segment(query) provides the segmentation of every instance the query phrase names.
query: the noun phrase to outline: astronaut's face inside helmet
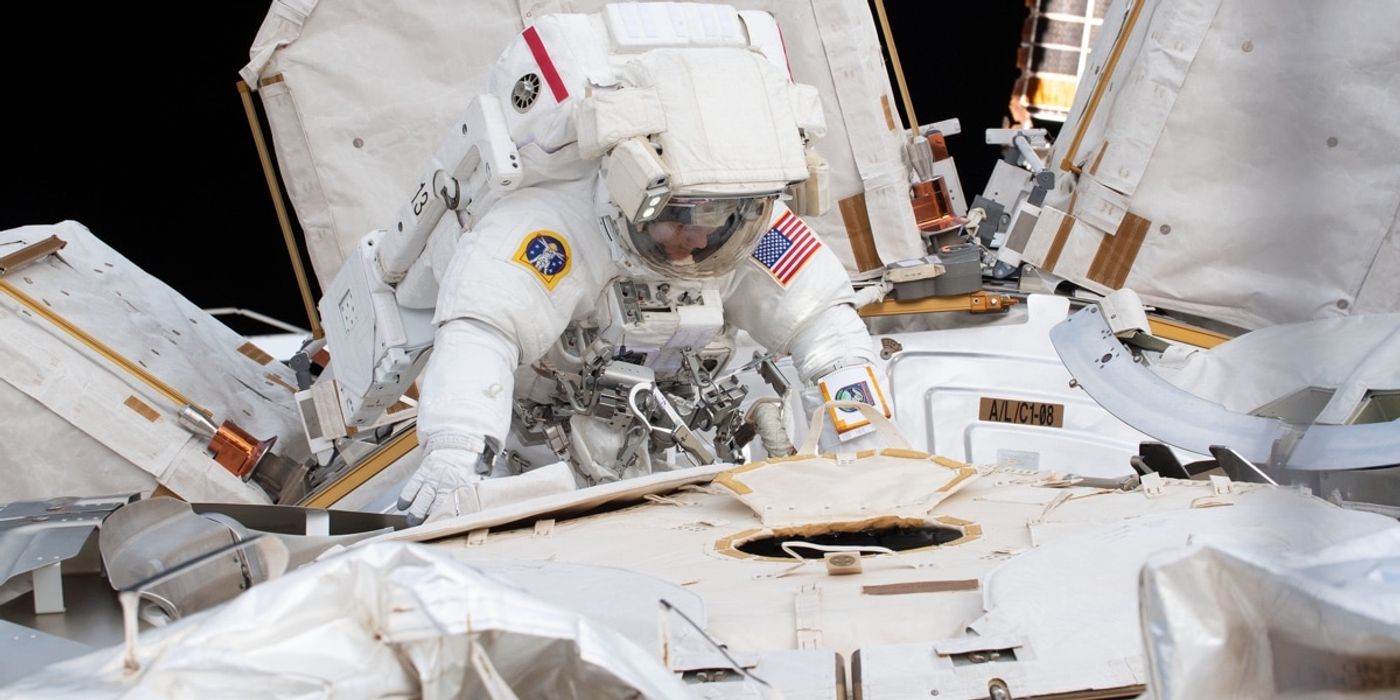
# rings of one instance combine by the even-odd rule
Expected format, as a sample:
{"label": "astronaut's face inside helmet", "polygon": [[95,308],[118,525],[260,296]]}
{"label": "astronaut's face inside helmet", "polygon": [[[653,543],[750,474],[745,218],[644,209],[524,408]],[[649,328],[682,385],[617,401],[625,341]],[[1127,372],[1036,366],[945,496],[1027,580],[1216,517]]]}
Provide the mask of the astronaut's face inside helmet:
{"label": "astronaut's face inside helmet", "polygon": [[645,263],[657,270],[680,277],[700,278],[722,275],[733,269],[738,262],[756,243],[768,225],[774,196],[748,197],[701,197],[675,196],[654,219],[640,224],[627,224],[632,244]]}

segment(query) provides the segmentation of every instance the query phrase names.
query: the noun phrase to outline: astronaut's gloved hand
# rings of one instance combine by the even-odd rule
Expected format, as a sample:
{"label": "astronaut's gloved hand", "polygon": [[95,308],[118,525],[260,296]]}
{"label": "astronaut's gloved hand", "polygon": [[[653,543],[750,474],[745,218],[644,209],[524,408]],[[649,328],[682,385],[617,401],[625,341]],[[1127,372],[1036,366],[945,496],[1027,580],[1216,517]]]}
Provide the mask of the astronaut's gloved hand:
{"label": "astronaut's gloved hand", "polygon": [[407,510],[409,525],[416,526],[428,520],[467,514],[481,510],[477,487],[483,478],[476,470],[480,456],[477,452],[465,449],[440,447],[428,453],[401,493],[397,503],[399,510]]}

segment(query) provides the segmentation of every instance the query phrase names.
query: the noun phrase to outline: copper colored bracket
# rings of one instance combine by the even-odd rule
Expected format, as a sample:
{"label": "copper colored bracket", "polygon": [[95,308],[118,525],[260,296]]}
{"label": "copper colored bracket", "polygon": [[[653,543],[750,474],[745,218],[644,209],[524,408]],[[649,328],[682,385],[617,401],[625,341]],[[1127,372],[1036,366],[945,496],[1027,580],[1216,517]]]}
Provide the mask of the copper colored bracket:
{"label": "copper colored bracket", "polygon": [[259,462],[277,440],[276,436],[264,441],[260,441],[230,421],[225,421],[219,428],[209,443],[208,448],[213,454],[216,462],[241,479],[248,480]]}
{"label": "copper colored bracket", "polygon": [[48,255],[56,252],[66,246],[66,242],[55,236],[50,236],[49,238],[27,246],[13,253],[0,257],[0,277]]}
{"label": "copper colored bracket", "polygon": [[946,184],[940,176],[934,179],[914,184],[911,189],[911,203],[917,226],[924,231],[940,231],[955,227],[961,222],[953,212],[951,198]]}
{"label": "copper colored bracket", "polygon": [[875,243],[864,192],[839,201],[839,207],[858,270],[864,272],[880,268],[884,266]]}
{"label": "copper colored bracket", "polygon": [[1018,299],[1002,294],[979,291],[963,295],[937,296],[904,301],[889,299],[862,307],[858,312],[861,317],[872,317],[930,313],[955,312],[968,312],[976,314],[1005,312],[1018,303]]}
{"label": "copper colored bracket", "polygon": [[934,162],[946,159],[950,157],[945,138],[941,132],[933,132],[927,138]]}
{"label": "copper colored bracket", "polygon": [[975,314],[988,313],[1000,313],[1008,311],[1010,306],[1017,304],[1017,299],[994,293],[990,294],[984,291],[979,291],[969,295],[970,312]]}

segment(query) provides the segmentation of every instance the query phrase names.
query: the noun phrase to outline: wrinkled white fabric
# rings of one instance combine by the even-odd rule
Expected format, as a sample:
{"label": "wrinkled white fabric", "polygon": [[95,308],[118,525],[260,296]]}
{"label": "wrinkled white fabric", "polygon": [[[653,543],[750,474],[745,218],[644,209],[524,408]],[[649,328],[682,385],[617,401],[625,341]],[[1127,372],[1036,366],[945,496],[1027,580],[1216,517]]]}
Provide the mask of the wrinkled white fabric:
{"label": "wrinkled white fabric", "polygon": [[226,604],[141,634],[136,649],[139,670],[125,670],[122,646],[109,647],[49,667],[0,690],[0,698],[342,698],[489,698],[486,683],[493,682],[471,658],[482,651],[494,667],[492,675],[521,698],[686,698],[686,686],[647,650],[605,625],[535,597],[427,546],[380,542],[337,554],[256,586]]}
{"label": "wrinkled white fabric", "polygon": [[1400,527],[1393,526],[1363,534],[1333,533],[1323,547],[1302,546],[1283,551],[1238,538],[1229,531],[1203,536],[1186,547],[1158,552],[1147,560],[1140,573],[1140,606],[1150,685],[1161,700],[1212,697],[1294,697],[1395,696],[1395,675],[1384,671],[1400,653]]}
{"label": "wrinkled white fabric", "polygon": [[1232,410],[1245,413],[1256,411],[1275,401],[1309,389],[1336,390],[1327,405],[1313,420],[1320,423],[1345,424],[1369,392],[1400,388],[1400,314],[1373,314],[1273,326],[1243,334],[1211,349],[1190,354],[1173,367],[1157,371],[1176,386]]}
{"label": "wrinkled white fabric", "polygon": [[[1133,287],[1147,304],[1250,329],[1325,318],[1400,310],[1400,231],[1396,198],[1400,175],[1393,145],[1400,136],[1400,122],[1390,118],[1400,103],[1400,73],[1392,69],[1400,55],[1394,36],[1400,5],[1369,0],[1146,0],[1116,3],[1107,14],[1076,95],[1076,104],[1047,163],[1055,170],[1056,190],[1049,194],[1023,259],[1096,292]],[[1120,228],[1128,213],[1139,218]]]}
{"label": "wrinkled white fabric", "polygon": [[[607,0],[474,0],[465,14],[457,3],[382,3],[359,0],[277,0],[252,45],[249,64],[240,73],[262,98],[288,194],[305,231],[314,272],[324,288],[363,233],[386,225],[385,216],[406,202],[438,140],[473,96],[494,89],[504,100],[520,77],[537,70],[532,52],[518,40],[524,25],[533,25],[573,102],[580,102],[589,88],[608,86],[611,71],[604,63],[610,40],[600,18],[583,40],[572,34],[571,20],[544,20],[551,12],[600,12]],[[888,124],[888,106],[898,101],[882,61],[878,26],[864,3],[745,0],[739,4],[744,27],[734,29],[775,65],[789,71],[795,83],[815,86],[826,128],[824,138],[811,126],[810,94],[794,102],[816,150],[830,163],[831,195],[838,200],[865,192],[876,244],[884,261],[920,256],[921,242],[910,205],[903,156],[905,130]],[[856,270],[839,209],[809,220],[852,270]],[[552,147],[570,126],[568,120],[531,125],[541,142]],[[671,21],[642,24],[638,34],[654,37],[671,32]],[[508,107],[507,118],[546,116],[539,105],[523,115]],[[683,11],[724,12],[712,5],[698,4]],[[555,103],[547,84],[540,99],[545,107]],[[701,23],[712,40],[719,23]]]}
{"label": "wrinkled white fabric", "polygon": [[[882,517],[925,518],[935,506],[978,477],[974,467],[910,452],[899,430],[876,410],[870,410],[867,419],[872,416],[889,446],[906,452],[870,454],[848,460],[838,457],[816,455],[808,443],[798,448],[798,458],[750,465],[720,476],[715,482],[731,490],[741,502],[753,510],[765,528],[798,527],[815,523],[858,522],[877,514]],[[845,409],[862,404],[843,402],[836,405]]]}
{"label": "wrinkled white fabric", "polygon": [[654,88],[665,113],[666,129],[654,136],[654,142],[660,146],[670,172],[670,186],[681,192],[692,186],[706,192],[733,185],[740,191],[780,189],[790,182],[806,179],[807,171],[801,137],[796,129],[774,128],[768,125],[797,125],[792,110],[788,76],[762,56],[745,48],[713,48],[705,49],[654,49],[631,60],[619,71],[630,84]]}
{"label": "wrinkled white fabric", "polygon": [[[206,447],[208,440],[194,437],[174,420],[178,407],[135,376],[90,351],[70,334],[24,308],[8,295],[0,295],[0,409],[5,409],[0,424],[0,474],[6,475],[1,501],[53,498],[66,495],[143,491],[160,484],[191,501],[267,503],[268,496],[253,483],[242,481],[214,461]],[[299,461],[309,454],[293,398],[297,379],[291,370],[107,245],[80,223],[67,221],[55,225],[25,226],[0,232],[0,252],[9,253],[55,236],[67,244],[60,254],[35,261],[7,279],[29,297],[212,412],[218,422],[229,419],[259,439],[277,436],[272,452]],[[100,469],[74,465],[101,465]]]}
{"label": "wrinkled white fabric", "polygon": [[[523,473],[484,479],[472,487],[472,502],[459,505],[459,515],[488,510],[519,502],[573,491],[579,487],[573,471],[567,463],[556,462]],[[444,517],[454,515],[445,511]]]}

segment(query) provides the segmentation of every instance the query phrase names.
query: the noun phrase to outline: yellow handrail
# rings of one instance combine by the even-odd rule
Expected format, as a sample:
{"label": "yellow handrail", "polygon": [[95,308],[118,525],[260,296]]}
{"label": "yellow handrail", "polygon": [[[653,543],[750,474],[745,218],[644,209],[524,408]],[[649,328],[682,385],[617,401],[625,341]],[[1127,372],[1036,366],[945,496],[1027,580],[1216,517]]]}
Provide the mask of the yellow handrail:
{"label": "yellow handrail", "polygon": [[1111,81],[1112,74],[1147,0],[1136,0],[1117,38],[1103,69],[1100,73],[1093,92],[1079,120],[1075,135],[1061,163],[1061,171],[1080,173],[1082,169],[1073,164],[1073,160],[1104,94]]}
{"label": "yellow handrail", "polygon": [[188,405],[207,417],[213,417],[211,412],[195,403],[178,391],[137,364],[126,358],[82,329],[23,292],[7,280],[0,279],[0,291],[13,298],[26,308],[57,326],[91,349],[136,377],[160,394],[181,407]]}
{"label": "yellow handrail", "polygon": [[916,117],[904,74],[887,16],[883,0],[875,0],[876,8],[884,37],[892,62],[897,82],[908,119],[912,137],[917,138],[919,123]]}
{"label": "yellow handrail", "polygon": [[237,85],[242,101],[272,200],[313,334],[314,338],[322,338],[324,334],[297,246],[277,179],[251,97],[251,89],[245,81],[239,80]]}

